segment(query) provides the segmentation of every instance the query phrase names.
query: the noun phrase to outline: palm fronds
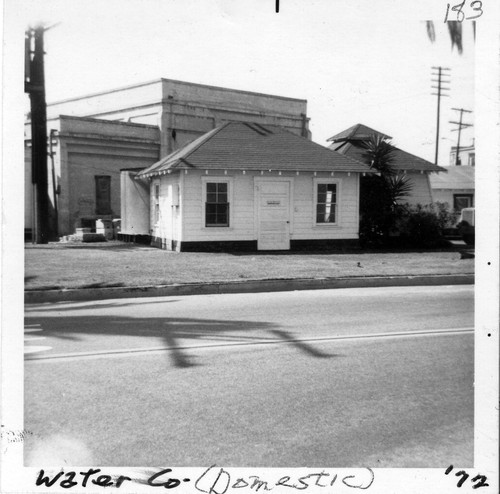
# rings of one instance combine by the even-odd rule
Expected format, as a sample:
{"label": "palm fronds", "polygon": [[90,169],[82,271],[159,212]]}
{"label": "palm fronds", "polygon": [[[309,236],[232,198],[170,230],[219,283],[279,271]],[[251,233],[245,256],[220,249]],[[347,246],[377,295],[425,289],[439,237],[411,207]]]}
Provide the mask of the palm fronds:
{"label": "palm fronds", "polygon": [[409,177],[405,175],[401,174],[386,176],[385,178],[388,194],[390,198],[391,203],[393,206],[397,205],[399,201],[410,195],[413,188],[413,183]]}
{"label": "palm fronds", "polygon": [[369,140],[365,141],[364,145],[366,149],[362,157],[369,166],[384,175],[394,175],[396,172],[392,166],[394,159],[393,157],[394,149],[389,142],[387,142],[381,135],[372,135]]}

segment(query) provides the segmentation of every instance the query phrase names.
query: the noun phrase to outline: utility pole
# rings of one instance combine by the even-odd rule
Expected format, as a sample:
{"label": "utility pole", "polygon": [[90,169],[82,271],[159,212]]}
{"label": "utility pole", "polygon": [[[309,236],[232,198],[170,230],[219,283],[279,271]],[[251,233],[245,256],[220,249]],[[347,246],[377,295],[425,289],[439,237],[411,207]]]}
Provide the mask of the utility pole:
{"label": "utility pole", "polygon": [[49,217],[48,173],[47,166],[47,126],[44,72],[44,33],[46,29],[40,25],[36,27],[28,29],[25,34],[25,92],[29,93],[31,106],[31,118],[32,168],[33,199],[35,204],[34,225],[34,234],[35,244],[47,244],[51,235]]}
{"label": "utility pole", "polygon": [[459,126],[455,129],[452,129],[452,131],[458,131],[457,145],[456,149],[456,153],[455,166],[461,165],[459,157],[460,145],[461,131],[463,128],[467,128],[473,125],[468,123],[463,123],[462,118],[463,120],[463,113],[472,113],[472,111],[466,110],[462,108],[451,108],[455,111],[460,112],[459,122],[453,121],[448,122]]}
{"label": "utility pole", "polygon": [[444,84],[450,84],[449,74],[450,70],[449,68],[438,66],[440,67],[432,67],[432,77],[437,77],[437,79],[431,79],[432,82],[437,83],[437,86],[430,86],[438,92],[436,93],[430,93],[437,96],[437,115],[436,136],[435,159],[435,165],[439,164],[438,163],[439,138],[440,126],[440,102],[442,95],[447,97],[450,95],[444,94],[444,91],[448,91],[450,88],[443,85]]}

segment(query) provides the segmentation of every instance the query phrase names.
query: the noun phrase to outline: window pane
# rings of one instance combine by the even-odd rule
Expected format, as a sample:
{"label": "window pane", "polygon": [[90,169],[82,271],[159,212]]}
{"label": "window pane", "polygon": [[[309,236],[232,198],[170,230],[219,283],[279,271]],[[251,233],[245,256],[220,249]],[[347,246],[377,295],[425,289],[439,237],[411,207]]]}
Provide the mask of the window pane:
{"label": "window pane", "polygon": [[207,202],[210,203],[216,203],[217,201],[217,197],[216,193],[207,193]]}
{"label": "window pane", "polygon": [[332,191],[328,191],[326,195],[326,199],[325,202],[329,204],[335,204],[336,202],[336,194],[333,192]]}
{"label": "window pane", "polygon": [[221,214],[217,215],[217,224],[222,225],[226,225],[227,221],[227,216],[224,214]]}
{"label": "window pane", "polygon": [[454,196],[454,209],[460,211],[464,208],[471,207],[472,205],[472,197],[470,196]]}
{"label": "window pane", "polygon": [[217,198],[217,202],[220,203],[227,203],[227,193],[225,192],[221,193],[219,193]]}
{"label": "window pane", "polygon": [[335,223],[336,219],[335,211],[336,207],[335,205],[323,204],[318,204],[316,214],[316,223]]}
{"label": "window pane", "polygon": [[206,203],[206,226],[229,226],[229,204],[227,203],[223,204],[217,203],[212,204]]}
{"label": "window pane", "polygon": [[217,183],[207,183],[207,193],[216,193],[217,191]]}
{"label": "window pane", "polygon": [[323,204],[318,204],[317,206],[316,221],[317,223],[321,223],[324,222],[325,209],[325,205]]}
{"label": "window pane", "polygon": [[217,184],[218,188],[218,192],[221,193],[227,193],[227,183],[222,182],[224,183],[219,183]]}
{"label": "window pane", "polygon": [[328,222],[335,223],[336,219],[335,208],[336,207],[332,205],[331,209],[329,213]]}

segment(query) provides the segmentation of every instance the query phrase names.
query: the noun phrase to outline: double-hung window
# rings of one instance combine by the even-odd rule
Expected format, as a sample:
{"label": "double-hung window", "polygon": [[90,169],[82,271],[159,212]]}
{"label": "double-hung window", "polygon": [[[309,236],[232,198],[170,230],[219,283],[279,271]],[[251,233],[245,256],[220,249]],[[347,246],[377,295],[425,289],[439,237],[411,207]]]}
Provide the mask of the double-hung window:
{"label": "double-hung window", "polygon": [[326,183],[321,183],[316,183],[316,224],[336,224],[338,220],[337,202],[338,196],[338,187],[337,183],[330,182]]}
{"label": "double-hung window", "polygon": [[228,182],[213,182],[207,181],[205,185],[206,189],[205,216],[205,227],[229,227],[229,210],[230,206],[228,196]]}

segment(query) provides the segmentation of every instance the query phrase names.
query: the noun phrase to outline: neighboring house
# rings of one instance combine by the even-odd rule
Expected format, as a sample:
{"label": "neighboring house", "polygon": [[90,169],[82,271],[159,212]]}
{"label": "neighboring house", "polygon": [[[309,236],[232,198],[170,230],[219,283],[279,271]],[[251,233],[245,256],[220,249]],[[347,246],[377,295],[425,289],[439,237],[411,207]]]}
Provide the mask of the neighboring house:
{"label": "neighboring house", "polygon": [[[132,239],[136,236],[150,236],[153,244],[171,250],[183,251],[224,250],[276,250],[357,245],[359,217],[359,178],[361,173],[371,173],[369,167],[353,159],[335,152],[277,126],[232,122],[220,126],[140,172],[122,171],[122,239]],[[149,191],[149,208],[144,205]]]}
{"label": "neighboring house", "polygon": [[431,184],[435,201],[445,203],[447,203],[452,210],[458,213],[463,209],[475,206],[475,148],[473,139],[471,146],[459,147],[458,162],[458,166],[456,165],[457,161],[457,146],[452,147],[450,153],[450,166],[445,168],[448,173],[431,177]]}
{"label": "neighboring house", "polygon": [[[437,166],[430,162],[393,146],[393,160],[392,166],[399,172],[408,175],[411,180],[413,187],[411,194],[407,197],[403,201],[413,205],[419,204],[422,205],[432,204],[433,198],[429,178],[431,174],[444,171],[445,169]],[[388,136],[362,124],[357,124],[334,136],[327,140],[333,143],[328,148],[362,162],[365,162],[364,154],[366,150],[365,144],[373,136],[379,136],[386,140],[392,139],[392,137]]]}
{"label": "neighboring house", "polygon": [[450,154],[450,166],[464,166],[475,167],[475,143],[473,138],[471,145],[467,146],[460,146],[458,156],[458,163],[457,160],[457,146],[452,146]]}
{"label": "neighboring house", "polygon": [[446,168],[447,173],[438,175],[431,177],[431,182],[434,198],[436,202],[447,203],[451,209],[459,213],[462,209],[475,206],[475,168],[471,166],[451,166]]}
{"label": "neighboring house", "polygon": [[[51,204],[51,221],[56,224],[59,236],[74,233],[77,227],[93,227],[96,219],[110,219],[119,216],[121,207],[119,174],[121,169],[144,168],[173,152],[210,130],[230,121],[247,121],[281,126],[298,135],[310,138],[307,104],[305,100],[223,88],[166,79],[159,80],[48,104],[48,132],[53,131],[51,141],[54,163],[49,159],[49,192]],[[25,229],[31,231],[33,214],[33,190],[31,184],[31,161],[30,122],[26,122],[25,151],[26,188],[25,192]],[[53,169],[55,186],[51,185]]]}

